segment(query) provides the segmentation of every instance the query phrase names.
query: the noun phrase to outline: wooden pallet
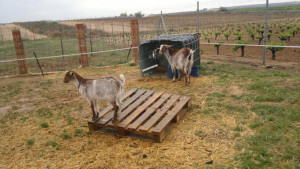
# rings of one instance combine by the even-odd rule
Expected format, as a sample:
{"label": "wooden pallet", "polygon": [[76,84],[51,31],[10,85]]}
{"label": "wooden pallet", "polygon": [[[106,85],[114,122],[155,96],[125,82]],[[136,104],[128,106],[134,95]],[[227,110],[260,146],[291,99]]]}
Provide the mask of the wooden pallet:
{"label": "wooden pallet", "polygon": [[121,107],[121,112],[118,116],[118,121],[114,125],[112,122],[113,114],[113,108],[111,105],[107,107],[99,113],[100,120],[95,123],[91,120],[88,121],[89,130],[94,131],[99,128],[103,128],[110,129],[118,131],[119,135],[125,135],[129,133],[147,135],[151,136],[155,142],[162,142],[170,130],[172,126],[175,122],[179,121],[186,112],[189,106],[189,102],[190,98],[186,96],[182,96],[169,94],[164,94],[161,92],[157,92],[145,90],[132,89],[122,96],[123,103]]}

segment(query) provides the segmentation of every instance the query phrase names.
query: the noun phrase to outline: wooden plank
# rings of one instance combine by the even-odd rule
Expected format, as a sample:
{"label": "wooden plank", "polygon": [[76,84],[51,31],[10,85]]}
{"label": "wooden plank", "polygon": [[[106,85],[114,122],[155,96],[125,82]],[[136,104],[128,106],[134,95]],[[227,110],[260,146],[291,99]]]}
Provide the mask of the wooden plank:
{"label": "wooden plank", "polygon": [[159,133],[162,131],[179,112],[188,102],[190,99],[190,98],[185,96],[185,97],[182,98],[171,111],[169,111],[167,115],[154,127],[150,130],[150,132]]}
{"label": "wooden plank", "polygon": [[[101,118],[102,117],[107,113],[113,109],[113,107],[114,106],[110,105],[108,106],[99,113],[98,118]],[[129,97],[130,96],[138,90],[135,88],[132,89],[124,94],[121,99],[122,101]]]}
{"label": "wooden plank", "polygon": [[[126,108],[133,102],[137,99],[143,94],[147,91],[145,90],[138,90],[135,94],[123,103],[121,107],[122,108],[121,111]],[[97,123],[98,124],[99,124],[103,125],[107,123],[113,118],[114,112],[110,112],[110,114],[109,114],[105,117],[104,118],[99,120]]]}
{"label": "wooden plank", "polygon": [[135,121],[126,128],[133,130],[136,129],[140,125],[156,111],[170,96],[171,98],[171,94],[164,94],[157,102],[147,109],[145,113],[144,113]]}
{"label": "wooden plank", "polygon": [[[126,108],[123,112],[120,112],[122,113],[118,115],[118,120],[116,121],[119,121],[114,124],[113,125],[112,121],[111,121],[106,124],[110,126],[114,126],[116,125],[122,120],[129,114],[144,101],[155,92],[152,91],[148,91],[137,100],[132,104]],[[112,112],[111,114],[113,114]],[[113,118],[113,115],[112,116]]]}
{"label": "wooden plank", "polygon": [[164,115],[170,108],[180,97],[179,95],[173,95],[167,103],[159,110],[144,124],[137,129],[140,130],[147,131]]}
{"label": "wooden plank", "polygon": [[162,95],[162,92],[158,92],[160,93],[155,93],[144,103],[140,106],[132,113],[128,116],[120,123],[119,122],[118,127],[126,128],[124,127],[126,127],[137,117],[146,109]]}
{"label": "wooden plank", "polygon": [[169,123],[165,128],[164,130],[159,133],[152,133],[153,140],[156,142],[161,143],[169,133],[170,133],[171,129],[175,123]]}
{"label": "wooden plank", "polygon": [[175,117],[172,121],[177,122],[184,116],[189,107],[189,103],[191,102],[187,102]]}

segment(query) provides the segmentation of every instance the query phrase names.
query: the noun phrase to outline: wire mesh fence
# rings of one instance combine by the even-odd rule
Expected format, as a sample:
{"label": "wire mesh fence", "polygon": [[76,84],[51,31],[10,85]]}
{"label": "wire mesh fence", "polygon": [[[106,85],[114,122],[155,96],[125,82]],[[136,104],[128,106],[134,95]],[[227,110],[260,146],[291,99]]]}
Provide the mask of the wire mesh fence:
{"label": "wire mesh fence", "polygon": [[[92,66],[106,66],[126,63],[132,59],[132,55],[129,51],[132,44],[130,21],[133,17],[116,17],[114,18],[89,19],[69,21],[53,22],[39,21],[41,22],[29,22],[0,25],[0,77],[14,75],[18,74],[18,63],[12,35],[12,29],[19,29],[21,33],[26,58],[34,58],[33,52],[35,52],[40,61],[41,66],[44,72],[50,72],[63,71],[77,68],[80,64],[80,53],[77,35],[76,24],[83,23],[85,31],[86,45],[89,63]],[[261,64],[262,62],[264,34],[265,14],[265,0],[260,0],[252,1],[246,0],[239,4],[235,1],[231,0],[217,1],[208,0],[199,2],[200,10],[197,14],[197,4],[190,4],[180,11],[172,11],[172,13],[163,13],[162,18],[160,13],[150,15],[138,18],[139,36],[140,42],[157,36],[161,34],[174,34],[197,33],[199,29],[202,58],[219,61],[235,62]],[[274,7],[270,5],[268,16],[268,27],[266,37],[266,45],[273,45],[267,47],[266,64],[276,62],[296,64],[300,62],[300,18],[299,1],[286,0],[284,4]],[[26,60],[28,71],[31,73],[39,73],[40,70],[35,59]],[[241,8],[237,5],[247,5]],[[275,3],[283,2],[278,0]],[[198,16],[199,18],[199,28],[198,25]]]}

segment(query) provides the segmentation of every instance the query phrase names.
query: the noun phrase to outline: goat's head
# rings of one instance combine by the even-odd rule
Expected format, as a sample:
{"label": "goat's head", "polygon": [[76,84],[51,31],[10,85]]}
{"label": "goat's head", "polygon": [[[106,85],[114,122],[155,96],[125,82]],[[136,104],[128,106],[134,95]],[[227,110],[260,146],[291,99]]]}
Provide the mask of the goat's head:
{"label": "goat's head", "polygon": [[159,51],[159,55],[162,56],[163,56],[166,50],[166,46],[165,45],[161,45]]}
{"label": "goat's head", "polygon": [[64,83],[68,83],[75,77],[73,77],[75,73],[76,72],[71,71],[67,71],[65,75],[63,83],[64,81]]}
{"label": "goat's head", "polygon": [[164,55],[167,50],[173,46],[174,45],[164,45],[164,44],[160,46],[159,51],[159,55],[162,56]]}

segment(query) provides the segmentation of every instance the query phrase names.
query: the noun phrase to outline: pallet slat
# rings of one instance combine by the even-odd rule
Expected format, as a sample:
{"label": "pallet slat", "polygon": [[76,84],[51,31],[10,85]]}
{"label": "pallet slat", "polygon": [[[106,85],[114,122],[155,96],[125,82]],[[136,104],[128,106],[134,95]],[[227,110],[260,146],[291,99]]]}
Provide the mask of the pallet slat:
{"label": "pallet slat", "polygon": [[119,122],[118,127],[122,127],[123,128],[128,126],[129,124],[130,123],[137,117],[154,102],[163,94],[160,91],[159,93],[155,93],[144,103],[140,106],[132,113],[125,119],[120,123]]}
{"label": "pallet slat", "polygon": [[[113,109],[113,107],[114,106],[110,105],[108,106],[103,110],[99,113],[98,118],[101,118],[102,117],[107,113]],[[132,89],[123,95],[121,100],[123,101],[124,100],[130,96],[135,92],[138,90],[135,88]]]}
{"label": "pallet slat", "polygon": [[139,126],[140,125],[150,116],[167,100],[171,95],[172,94],[164,94],[157,102],[146,110],[146,112],[141,115],[134,123],[130,124],[127,128],[132,130],[138,128]]}
{"label": "pallet slat", "polygon": [[179,112],[188,102],[191,99],[188,97],[183,97],[175,107],[170,111],[168,113],[157,125],[150,130],[150,132],[159,133],[167,126],[172,119],[174,119],[174,118]]}
{"label": "pallet slat", "polygon": [[120,112],[122,113],[118,115],[118,119],[116,123],[117,124],[113,124],[110,120],[107,125],[112,126],[117,126],[118,123],[122,120],[137,107],[150,96],[155,92],[152,91],[147,91],[147,92],[129,106],[122,112]]}
{"label": "pallet slat", "polygon": [[[145,90],[138,90],[132,97],[124,102],[121,107],[121,111],[128,107],[129,105],[137,99],[143,94],[147,91]],[[103,125],[109,122],[113,117],[113,112],[110,112],[110,114],[102,119],[99,120],[98,123]]]}
{"label": "pallet slat", "polygon": [[179,95],[173,95],[167,103],[157,112],[143,125],[138,128],[138,130],[145,131],[147,131],[160,119],[169,109],[180,97]]}

